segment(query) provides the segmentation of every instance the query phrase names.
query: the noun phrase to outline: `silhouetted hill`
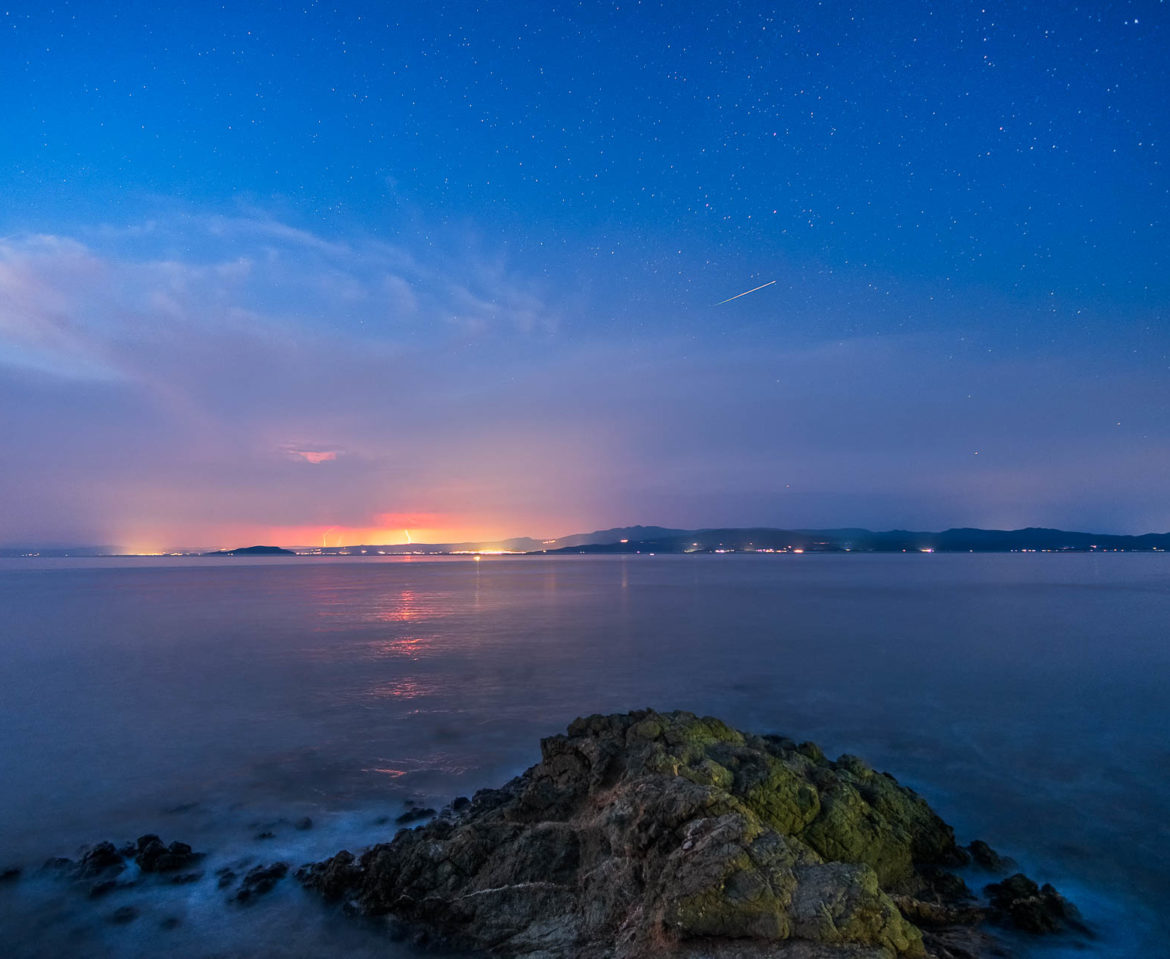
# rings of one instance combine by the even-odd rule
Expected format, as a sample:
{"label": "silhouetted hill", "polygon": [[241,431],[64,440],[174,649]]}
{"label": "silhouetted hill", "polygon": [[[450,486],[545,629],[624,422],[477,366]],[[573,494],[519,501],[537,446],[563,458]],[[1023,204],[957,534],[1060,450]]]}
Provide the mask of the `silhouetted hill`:
{"label": "silhouetted hill", "polygon": [[688,536],[690,531],[652,526],[638,526],[615,528],[590,533],[570,535],[553,540],[551,546],[545,545],[544,549],[558,549],[586,545],[612,543],[619,543],[623,540],[638,541],[645,541]]}
{"label": "silhouetted hill", "polygon": [[598,544],[619,543],[622,539],[639,540],[686,535],[687,531],[653,526],[632,526],[571,535],[547,540],[539,540],[528,537],[520,537],[497,541],[484,541],[440,544],[422,543],[328,547],[310,550],[321,555],[371,555],[444,554],[486,552],[507,552],[524,553],[543,552]]}
{"label": "silhouetted hill", "polygon": [[[953,528],[938,532],[902,530],[876,531],[860,528],[807,529],[747,528],[714,528],[689,530],[637,525],[569,535],[547,540],[519,537],[496,541],[449,543],[370,544],[344,547],[302,548],[296,552],[320,555],[442,555],[497,552],[523,554],[782,552],[909,552],[1112,551],[1170,551],[1170,533],[1131,535],[1092,533],[1035,527],[1013,530],[989,530],[973,528]],[[0,547],[0,557],[41,556],[94,556],[119,554],[117,547]],[[271,546],[255,546],[201,554],[207,555],[294,555],[294,551]]]}
{"label": "silhouetted hill", "polygon": [[899,552],[903,551],[964,552],[1151,550],[1170,550],[1170,534],[1146,534],[1139,536],[1074,532],[1040,528],[1029,528],[1011,531],[964,528],[933,532],[900,530],[872,531],[863,529],[789,530],[766,528],[722,528],[676,532],[670,536],[630,537],[627,542],[589,543],[568,547],[546,548],[544,552],[609,553],[662,553],[799,551],[806,552]]}
{"label": "silhouetted hill", "polygon": [[209,556],[269,556],[282,555],[293,556],[297,555],[294,551],[274,546],[257,545],[249,547],[209,552],[202,555]]}

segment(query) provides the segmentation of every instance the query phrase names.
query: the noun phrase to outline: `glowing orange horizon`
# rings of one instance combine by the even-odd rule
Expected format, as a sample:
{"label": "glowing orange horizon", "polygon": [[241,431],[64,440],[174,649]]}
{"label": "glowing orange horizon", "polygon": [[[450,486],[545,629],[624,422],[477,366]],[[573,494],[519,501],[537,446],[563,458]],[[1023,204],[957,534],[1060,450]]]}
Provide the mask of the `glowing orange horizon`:
{"label": "glowing orange horizon", "polygon": [[[481,528],[471,528],[448,526],[341,526],[305,525],[301,526],[257,526],[231,530],[230,537],[236,546],[257,544],[287,547],[346,547],[362,545],[396,545],[488,541],[504,538],[502,534],[492,531],[486,532]],[[225,534],[219,533],[219,539],[223,539]]]}
{"label": "glowing orange horizon", "polygon": [[277,523],[221,521],[217,523],[165,520],[152,522],[141,519],[125,522],[109,533],[105,539],[129,553],[148,555],[183,549],[227,549],[263,545],[291,548],[332,548],[371,545],[447,544],[452,543],[487,544],[518,536],[544,537],[566,535],[589,527],[590,519],[544,516],[478,515],[461,512],[384,512],[370,515],[367,523],[325,523],[321,522]]}
{"label": "glowing orange horizon", "polygon": [[487,543],[507,538],[517,534],[497,528],[442,522],[448,517],[432,517],[430,523],[354,526],[316,524],[294,525],[236,524],[206,528],[199,531],[137,531],[115,538],[126,551],[137,554],[155,554],[178,548],[237,548],[255,545],[314,548],[332,548],[365,545],[396,545],[446,543]]}

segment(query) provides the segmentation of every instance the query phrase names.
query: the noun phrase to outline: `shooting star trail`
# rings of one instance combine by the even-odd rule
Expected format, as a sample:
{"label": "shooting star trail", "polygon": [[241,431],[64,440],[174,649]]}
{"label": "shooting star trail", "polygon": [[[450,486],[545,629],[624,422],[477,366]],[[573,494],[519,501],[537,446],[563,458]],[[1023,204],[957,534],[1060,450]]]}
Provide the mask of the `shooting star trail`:
{"label": "shooting star trail", "polygon": [[773,280],[766,283],[728,298],[713,305],[716,306],[721,305],[772,285],[778,281]]}

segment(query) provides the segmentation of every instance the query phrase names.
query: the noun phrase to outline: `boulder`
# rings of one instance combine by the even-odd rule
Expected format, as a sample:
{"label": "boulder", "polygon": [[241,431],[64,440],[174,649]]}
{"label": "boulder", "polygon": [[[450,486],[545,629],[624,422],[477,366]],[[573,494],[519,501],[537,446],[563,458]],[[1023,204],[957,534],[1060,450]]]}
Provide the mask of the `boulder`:
{"label": "boulder", "polygon": [[1082,929],[1078,911],[1048,883],[1041,886],[1021,873],[1017,873],[1000,882],[986,886],[985,891],[990,898],[992,919],[1030,933],[1047,933],[1060,931],[1067,928]]}
{"label": "boulder", "polygon": [[400,825],[413,823],[436,816],[436,812],[433,808],[413,807],[396,817],[395,822]]}
{"label": "boulder", "polygon": [[419,828],[407,829],[356,857],[347,851],[298,871],[300,882],[364,915],[391,917],[424,937],[497,955],[568,959],[603,956],[615,959],[668,955],[717,957],[918,957],[951,954],[983,940],[975,927],[984,915],[961,880],[946,871],[970,858],[956,845],[953,832],[915,792],[850,755],[831,762],[814,745],[741,733],[716,719],[646,710],[623,715],[586,717],[541,744],[542,761],[500,789],[486,789]]}
{"label": "boulder", "polygon": [[[107,840],[86,848],[79,861],[62,858],[49,859],[43,867],[73,881],[77,886],[87,889],[89,898],[100,898],[116,890],[135,885],[151,873],[169,874],[167,878],[171,883],[180,884],[196,881],[202,874],[197,872],[182,872],[204,857],[202,853],[195,853],[190,845],[178,841],[165,846],[156,834],[145,834],[135,842],[118,847]],[[140,871],[127,868],[130,862],[136,863]]]}
{"label": "boulder", "polygon": [[1002,857],[985,842],[981,840],[974,840],[966,848],[972,859],[978,866],[993,873],[1002,874],[1014,868],[1015,864],[1010,858]]}
{"label": "boulder", "polygon": [[119,873],[124,870],[125,865],[122,857],[112,842],[104,841],[94,846],[84,854],[78,865],[78,872],[79,878],[93,878],[106,873]]}
{"label": "boulder", "polygon": [[173,842],[168,846],[164,845],[157,835],[147,834],[137,840],[135,861],[144,873],[158,873],[173,872],[185,869],[197,861],[201,856],[194,853],[191,846],[182,842]]}
{"label": "boulder", "polygon": [[[257,866],[247,872],[235,892],[229,897],[229,901],[242,905],[250,903],[259,896],[271,891],[279,881],[285,877],[289,868],[288,864],[283,862],[277,862],[266,866]],[[221,875],[221,886],[224,885]]]}

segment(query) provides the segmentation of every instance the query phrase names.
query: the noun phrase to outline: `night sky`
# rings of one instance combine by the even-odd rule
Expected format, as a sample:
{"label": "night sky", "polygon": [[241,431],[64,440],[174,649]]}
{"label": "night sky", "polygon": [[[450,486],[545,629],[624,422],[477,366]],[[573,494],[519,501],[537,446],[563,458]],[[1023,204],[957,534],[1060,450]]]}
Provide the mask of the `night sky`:
{"label": "night sky", "polygon": [[106,543],[143,551],[183,546],[389,542],[558,534],[618,525],[917,528],[1053,526],[1111,532],[1170,531],[1170,233],[1168,219],[1170,12],[1162,2],[1067,3],[189,3],[15,1],[0,11],[0,545]]}

